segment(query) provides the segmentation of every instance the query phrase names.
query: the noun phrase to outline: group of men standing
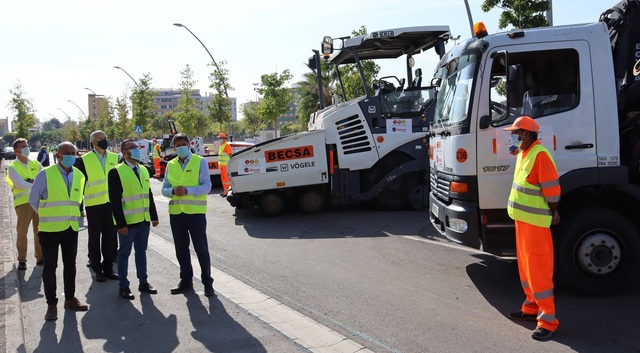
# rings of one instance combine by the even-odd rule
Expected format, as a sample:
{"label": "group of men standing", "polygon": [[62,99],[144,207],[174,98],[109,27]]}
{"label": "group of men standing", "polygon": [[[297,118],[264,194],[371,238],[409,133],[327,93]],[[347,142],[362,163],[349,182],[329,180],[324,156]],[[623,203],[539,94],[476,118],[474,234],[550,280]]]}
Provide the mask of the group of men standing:
{"label": "group of men standing", "polygon": [[[119,295],[126,299],[134,299],[128,278],[128,258],[134,249],[139,292],[154,294],[159,292],[148,282],[146,250],[151,226],[157,226],[159,221],[150,184],[150,175],[146,168],[137,164],[141,159],[141,151],[135,141],[125,140],[120,147],[123,160],[119,163],[117,154],[107,150],[109,145],[106,134],[102,131],[94,131],[90,138],[93,149],[82,156],[76,163],[77,149],[70,141],[59,144],[56,153],[57,164],[43,168],[38,161],[29,160],[29,147],[26,139],[17,139],[14,143],[18,158],[8,166],[7,181],[12,190],[17,218],[19,270],[26,270],[27,234],[30,222],[33,226],[36,265],[43,266],[42,276],[47,306],[45,320],[57,320],[56,272],[59,250],[62,255],[65,302],[63,308],[79,311],[88,310],[88,306],[80,302],[75,296],[76,259],[81,208],[84,202],[88,224],[88,246],[90,263],[97,282],[104,282],[108,279],[119,280]],[[215,295],[210,269],[210,260],[206,231],[207,195],[211,188],[207,162],[203,158],[190,152],[188,136],[178,133],[172,141],[178,156],[168,163],[162,189],[163,195],[169,198],[169,216],[177,256],[180,267],[180,283],[170,291],[173,295],[193,290],[193,273],[189,248],[192,241],[202,270],[201,277],[206,297]],[[117,253],[117,274],[113,270],[113,251],[116,241],[119,245]]]}

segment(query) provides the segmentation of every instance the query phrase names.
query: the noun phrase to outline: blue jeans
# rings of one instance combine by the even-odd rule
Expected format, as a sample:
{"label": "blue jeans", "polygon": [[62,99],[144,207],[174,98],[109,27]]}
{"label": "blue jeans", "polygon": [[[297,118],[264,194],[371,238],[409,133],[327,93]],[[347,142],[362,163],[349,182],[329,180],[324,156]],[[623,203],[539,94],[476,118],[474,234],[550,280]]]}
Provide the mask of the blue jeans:
{"label": "blue jeans", "polygon": [[147,261],[146,252],[148,244],[148,240],[150,231],[150,223],[142,223],[142,224],[128,228],[128,234],[124,235],[118,232],[118,236],[120,244],[117,257],[118,261],[117,265],[119,280],[119,285],[121,289],[129,288],[130,283],[127,278],[128,268],[128,260],[133,246],[135,253],[135,260],[137,276],[140,284],[144,284],[148,283],[147,278]]}

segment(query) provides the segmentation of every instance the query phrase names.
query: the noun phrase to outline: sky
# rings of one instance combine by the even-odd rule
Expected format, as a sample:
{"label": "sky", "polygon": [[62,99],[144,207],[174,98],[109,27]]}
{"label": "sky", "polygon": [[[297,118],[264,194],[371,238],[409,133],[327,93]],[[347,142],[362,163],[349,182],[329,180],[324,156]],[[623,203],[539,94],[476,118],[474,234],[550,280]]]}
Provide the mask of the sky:
{"label": "sky", "polygon": [[[113,68],[119,65],[137,81],[146,73],[151,75],[153,88],[178,88],[181,80],[180,71],[190,65],[202,95],[212,91],[208,86],[211,60],[203,46],[184,28],[176,27],[172,23],[180,23],[187,27],[202,41],[218,64],[225,62],[233,89],[228,95],[236,97],[239,116],[241,103],[257,99],[253,84],[260,82],[260,75],[289,70],[293,76],[291,83],[299,81],[308,70],[306,63],[313,49],[319,49],[323,36],[343,37],[364,25],[369,32],[404,27],[449,25],[453,37],[470,38],[470,27],[464,0],[321,0],[237,0],[233,1],[189,0],[176,1],[158,0],[115,0],[103,1],[69,0],[32,0],[28,1],[3,1],[0,5],[0,117],[12,119],[14,115],[8,107],[12,96],[9,91],[20,82],[26,97],[32,100],[37,118],[44,122],[54,117],[61,121],[71,118],[77,120],[88,114],[88,88],[97,94],[113,97],[123,96],[134,84],[124,71]],[[619,3],[611,0],[581,0],[578,10],[575,0],[553,0],[553,25],[595,22],[603,11]],[[468,0],[473,22],[484,21],[490,34],[498,32],[499,9],[485,14],[480,8],[483,0]],[[434,55],[416,63],[425,77],[432,74],[438,58]],[[404,75],[404,66],[384,63],[379,76]],[[454,46],[454,41],[448,41],[447,50]]]}

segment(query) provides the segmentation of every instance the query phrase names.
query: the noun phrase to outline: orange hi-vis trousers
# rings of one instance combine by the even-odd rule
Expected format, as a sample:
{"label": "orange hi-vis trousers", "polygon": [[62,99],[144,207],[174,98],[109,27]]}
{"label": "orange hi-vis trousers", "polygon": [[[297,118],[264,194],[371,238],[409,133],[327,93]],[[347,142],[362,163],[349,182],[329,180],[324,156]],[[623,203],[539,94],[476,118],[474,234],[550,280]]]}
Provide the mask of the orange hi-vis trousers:
{"label": "orange hi-vis trousers", "polygon": [[227,167],[225,163],[225,165],[219,164],[221,180],[223,188],[223,193],[226,194],[231,187],[229,176],[227,172]]}
{"label": "orange hi-vis trousers", "polygon": [[549,227],[540,227],[516,220],[515,224],[516,236],[516,248],[520,280],[526,296],[521,309],[524,314],[537,314],[537,326],[552,331],[556,330],[559,323],[555,314],[553,275],[554,260],[552,235]]}
{"label": "orange hi-vis trousers", "polygon": [[160,161],[162,160],[159,158],[154,158],[154,162],[155,176],[156,178],[160,178],[164,176],[162,172],[161,165]]}

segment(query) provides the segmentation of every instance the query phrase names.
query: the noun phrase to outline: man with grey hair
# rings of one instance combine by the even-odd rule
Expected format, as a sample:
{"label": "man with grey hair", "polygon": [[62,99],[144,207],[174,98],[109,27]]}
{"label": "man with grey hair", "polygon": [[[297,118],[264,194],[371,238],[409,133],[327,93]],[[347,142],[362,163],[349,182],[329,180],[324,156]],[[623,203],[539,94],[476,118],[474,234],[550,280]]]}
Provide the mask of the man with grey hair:
{"label": "man with grey hair", "polygon": [[58,146],[58,164],[47,167],[37,174],[29,195],[29,203],[39,216],[38,232],[44,260],[42,274],[42,278],[46,301],[48,305],[45,320],[57,320],[57,289],[56,270],[58,263],[59,247],[61,251],[63,266],[64,296],[65,294],[64,308],[76,311],[88,311],[88,306],[80,302],[75,296],[76,262],[81,201],[85,183],[85,177],[73,166],[76,160],[77,149],[71,142],[65,141]]}
{"label": "man with grey hair", "polygon": [[108,142],[106,133],[100,130],[96,130],[89,136],[94,150],[82,155],[77,168],[86,176],[86,183],[84,193],[84,205],[88,223],[88,248],[89,260],[98,282],[104,282],[107,278],[117,280],[119,276],[113,272],[114,244],[116,240],[116,231],[111,212],[111,207],[109,202],[108,185],[107,177],[110,170],[118,165],[118,155],[107,150]]}

